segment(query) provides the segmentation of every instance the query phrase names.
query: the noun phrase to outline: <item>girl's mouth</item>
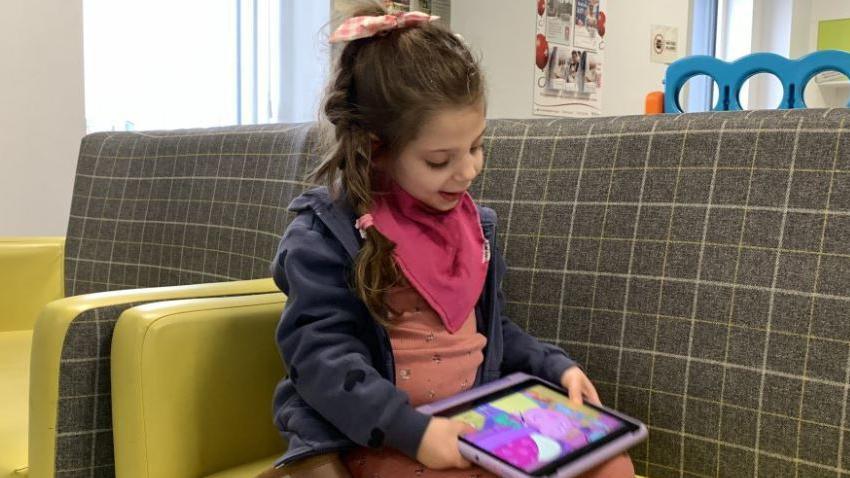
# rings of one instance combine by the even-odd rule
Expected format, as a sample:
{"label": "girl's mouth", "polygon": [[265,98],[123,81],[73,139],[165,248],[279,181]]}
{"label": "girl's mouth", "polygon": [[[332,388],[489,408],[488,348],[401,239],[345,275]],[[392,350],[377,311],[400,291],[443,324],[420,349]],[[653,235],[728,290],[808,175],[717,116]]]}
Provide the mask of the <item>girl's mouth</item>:
{"label": "girl's mouth", "polygon": [[464,193],[464,191],[454,193],[441,191],[438,193],[445,199],[450,201],[459,200]]}

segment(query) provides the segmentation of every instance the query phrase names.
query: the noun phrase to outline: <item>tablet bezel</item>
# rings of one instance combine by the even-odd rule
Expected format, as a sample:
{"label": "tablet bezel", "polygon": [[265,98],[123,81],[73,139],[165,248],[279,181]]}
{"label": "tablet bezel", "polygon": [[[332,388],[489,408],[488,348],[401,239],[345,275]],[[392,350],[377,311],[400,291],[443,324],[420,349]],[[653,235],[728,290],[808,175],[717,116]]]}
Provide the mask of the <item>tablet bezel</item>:
{"label": "tablet bezel", "polygon": [[[591,453],[620,438],[639,431],[640,425],[620,415],[585,401],[584,405],[615,419],[623,424],[624,426],[600,439],[571,452],[558,459],[532,470],[526,470],[518,467],[470,441],[461,436],[459,438],[463,443],[513,469],[521,473],[533,476],[547,476]],[[435,415],[447,418],[469,411],[481,404],[494,401],[523,389],[536,385],[543,386],[568,399],[568,394],[564,390],[536,377],[529,376],[521,381],[504,388],[472,399],[472,400],[455,405],[435,413]]]}

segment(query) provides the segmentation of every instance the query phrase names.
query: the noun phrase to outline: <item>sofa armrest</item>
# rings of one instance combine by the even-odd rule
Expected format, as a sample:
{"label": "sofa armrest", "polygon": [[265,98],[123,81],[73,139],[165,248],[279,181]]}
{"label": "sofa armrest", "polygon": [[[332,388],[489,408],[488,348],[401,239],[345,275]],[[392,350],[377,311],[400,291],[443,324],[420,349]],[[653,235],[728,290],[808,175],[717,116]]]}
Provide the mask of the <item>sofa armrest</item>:
{"label": "sofa armrest", "polygon": [[120,317],[113,336],[112,364],[113,422],[116,474],[122,478],[145,477],[201,477],[283,452],[286,446],[273,425],[271,405],[274,388],[285,373],[275,343],[275,331],[285,300],[283,293],[250,296],[187,300],[153,303],[126,310]]}
{"label": "sofa armrest", "polygon": [[0,303],[2,307],[0,318],[0,332],[32,329],[39,312],[46,303],[64,297],[64,237],[0,237]]}
{"label": "sofa armrest", "polygon": [[[105,433],[111,435],[109,414],[108,359],[112,328],[118,315],[127,308],[151,302],[197,298],[270,293],[279,291],[271,278],[206,284],[113,291],[75,296],[50,302],[42,309],[33,331],[31,359],[29,407],[30,412],[29,433],[29,476],[33,478],[51,478],[55,475],[57,464],[70,468],[78,467],[77,460],[89,467],[91,451],[79,444],[80,433]],[[97,423],[95,430],[67,431],[69,424],[58,420],[60,403],[73,420],[88,415],[106,415],[107,423]],[[89,396],[97,399],[95,409],[75,409],[75,395]],[[59,445],[81,456],[60,457],[57,463],[57,441],[68,440]],[[98,364],[89,370],[71,368],[89,363]],[[82,393],[77,389],[91,389]]]}

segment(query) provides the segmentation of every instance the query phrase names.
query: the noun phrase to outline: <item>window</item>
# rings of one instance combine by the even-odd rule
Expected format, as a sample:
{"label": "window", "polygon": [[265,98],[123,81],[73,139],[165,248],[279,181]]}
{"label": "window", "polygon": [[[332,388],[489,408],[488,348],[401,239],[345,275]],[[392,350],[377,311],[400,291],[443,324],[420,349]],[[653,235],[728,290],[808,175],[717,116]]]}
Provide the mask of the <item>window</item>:
{"label": "window", "polygon": [[[692,20],[692,54],[713,56],[726,61],[733,61],[752,52],[753,40],[753,0],[694,0]],[[707,77],[701,76],[687,83],[686,103],[685,110],[690,112],[711,110],[717,100],[717,87]],[[740,96],[745,102],[749,95],[749,85],[745,84],[741,90]]]}
{"label": "window", "polygon": [[276,122],[278,117],[275,112],[278,106],[280,87],[281,8],[279,0],[235,0],[235,11],[237,26],[237,31],[234,37],[237,44],[237,64],[235,68],[237,100],[236,124],[252,124]]}
{"label": "window", "polygon": [[84,30],[86,117],[87,131],[167,129],[313,120],[320,91],[327,75],[327,52],[313,46],[323,39],[319,32],[329,18],[329,1],[273,0],[149,0],[142,2],[123,0],[84,0]]}
{"label": "window", "polygon": [[[715,56],[717,29],[717,16],[718,0],[694,0],[692,6],[693,10],[691,26],[691,55],[702,55]],[[689,90],[685,91],[685,99],[682,105],[683,110],[688,112],[707,111],[711,109],[714,98],[712,88],[713,82],[707,77],[703,75],[688,81],[685,86]]]}
{"label": "window", "polygon": [[753,0],[717,0],[717,27],[715,56],[726,61],[733,61],[750,53],[752,48],[753,14]]}

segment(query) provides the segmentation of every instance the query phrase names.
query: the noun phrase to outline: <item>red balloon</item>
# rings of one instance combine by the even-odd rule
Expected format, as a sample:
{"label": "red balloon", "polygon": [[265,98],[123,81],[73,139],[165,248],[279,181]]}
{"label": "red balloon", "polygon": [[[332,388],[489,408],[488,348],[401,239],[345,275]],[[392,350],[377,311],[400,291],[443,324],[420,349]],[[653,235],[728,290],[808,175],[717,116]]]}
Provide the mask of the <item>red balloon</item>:
{"label": "red balloon", "polygon": [[548,42],[543,34],[537,34],[536,39],[536,63],[537,67],[543,70],[546,66],[548,62],[549,51],[548,46]]}
{"label": "red balloon", "polygon": [[606,20],[606,16],[604,12],[603,11],[599,11],[597,18],[597,30],[600,36],[604,36],[606,28],[605,27]]}
{"label": "red balloon", "polygon": [[546,0],[538,0],[537,5],[537,9],[538,15],[542,16],[544,14],[545,10],[545,4]]}

